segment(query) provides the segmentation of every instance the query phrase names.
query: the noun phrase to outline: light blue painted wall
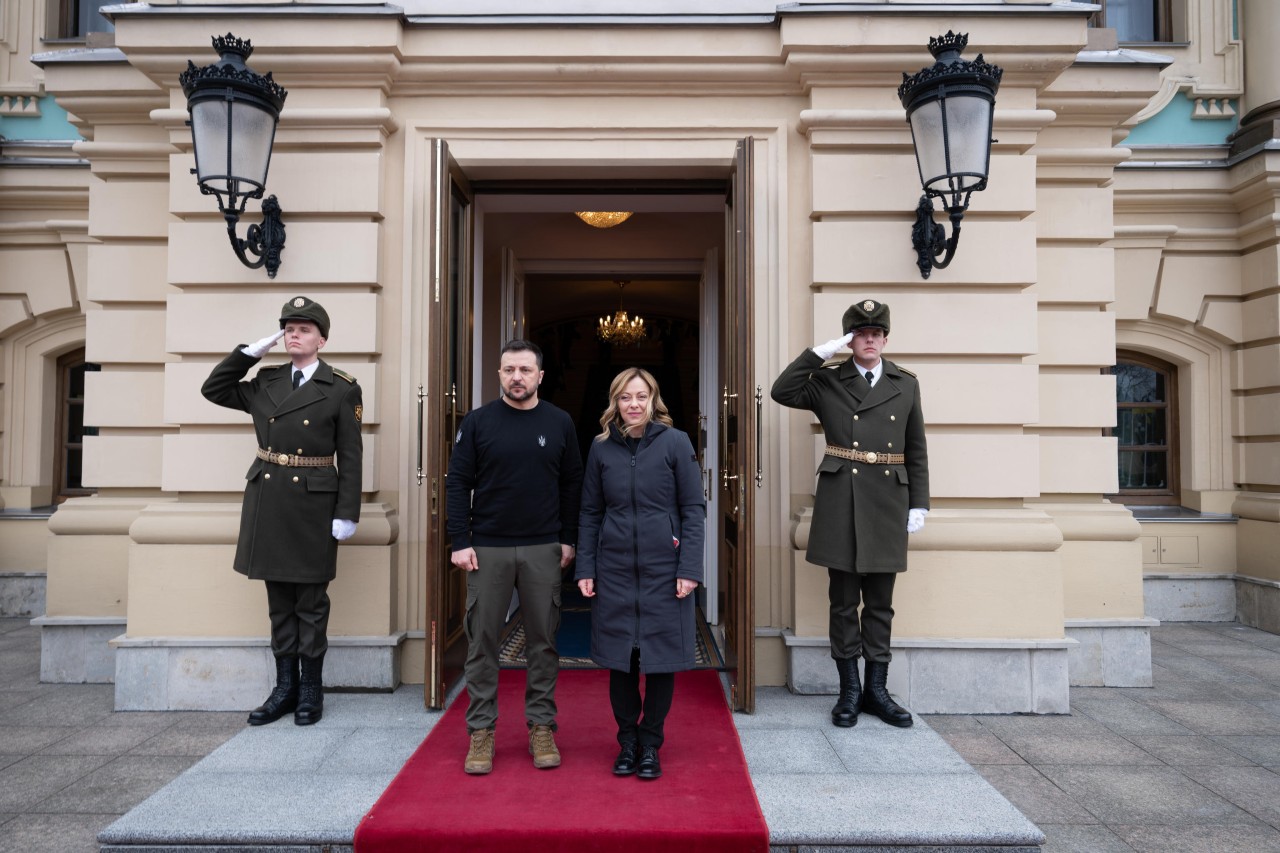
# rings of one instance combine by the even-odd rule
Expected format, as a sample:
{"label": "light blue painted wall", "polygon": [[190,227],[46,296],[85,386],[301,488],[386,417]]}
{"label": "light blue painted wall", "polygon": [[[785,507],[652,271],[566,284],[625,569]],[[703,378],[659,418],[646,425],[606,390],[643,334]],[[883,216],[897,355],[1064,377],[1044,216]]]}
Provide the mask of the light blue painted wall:
{"label": "light blue painted wall", "polygon": [[0,116],[0,136],[13,140],[78,140],[82,137],[68,121],[66,111],[57,104],[53,96],[47,95],[39,99],[40,113],[39,117],[17,116]]}
{"label": "light blue painted wall", "polygon": [[[1166,107],[1157,114],[1134,128],[1122,144],[1224,144],[1228,136],[1238,128],[1238,117],[1215,119],[1191,119],[1195,102],[1180,91]],[[1232,108],[1238,111],[1238,101],[1231,100]]]}

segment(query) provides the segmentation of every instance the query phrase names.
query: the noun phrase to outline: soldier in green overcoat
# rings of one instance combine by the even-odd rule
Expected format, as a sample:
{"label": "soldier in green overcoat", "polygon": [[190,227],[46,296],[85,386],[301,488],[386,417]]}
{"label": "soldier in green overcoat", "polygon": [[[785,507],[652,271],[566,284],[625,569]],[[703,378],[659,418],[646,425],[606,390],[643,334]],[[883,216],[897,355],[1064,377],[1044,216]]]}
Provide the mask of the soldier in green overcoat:
{"label": "soldier in green overcoat", "polygon": [[[354,378],[319,359],[318,352],[326,344],[330,326],[327,312],[317,303],[301,295],[284,304],[279,321],[281,331],[250,345],[238,346],[212,370],[201,391],[209,401],[251,414],[259,447],[248,470],[234,570],[266,583],[271,624],[271,646],[277,669],[276,686],[265,702],[248,716],[251,726],[270,723],[292,711],[297,725],[309,725],[321,719],[323,706],[322,674],[330,606],[327,587],[336,574],[337,544],[355,533],[361,505],[362,441],[361,437],[362,395]],[[261,369],[250,381],[243,378],[282,337],[290,362]]]}
{"label": "soldier in green overcoat", "polygon": [[[852,305],[843,315],[844,336],[806,350],[782,372],[771,389],[772,399],[785,406],[813,411],[821,423],[828,444],[819,467],[807,560],[829,568],[830,644],[840,678],[840,694],[831,714],[835,726],[852,727],[863,709],[894,726],[911,726],[911,713],[896,703],[885,688],[891,652],[892,593],[896,574],[907,569],[907,535],[922,528],[929,506],[927,449],[919,386],[914,374],[880,357],[888,339],[890,317],[888,305],[869,299]],[[858,674],[857,657],[865,656],[867,689],[864,696]],[[852,347],[852,357],[844,361],[830,360],[845,345]]]}

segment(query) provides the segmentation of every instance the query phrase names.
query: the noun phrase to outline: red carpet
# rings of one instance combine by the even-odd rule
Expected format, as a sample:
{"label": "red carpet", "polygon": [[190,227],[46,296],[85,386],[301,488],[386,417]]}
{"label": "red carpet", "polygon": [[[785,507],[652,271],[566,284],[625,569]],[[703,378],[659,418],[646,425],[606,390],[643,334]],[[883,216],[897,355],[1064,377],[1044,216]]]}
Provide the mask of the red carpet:
{"label": "red carpet", "polygon": [[674,703],[666,724],[666,742],[661,751],[663,778],[651,781],[612,776],[611,767],[617,752],[616,731],[607,696],[607,670],[565,670],[560,673],[556,694],[559,709],[557,743],[563,757],[560,768],[539,771],[532,766],[523,714],[524,670],[502,670],[500,677],[497,746],[493,772],[486,776],[467,776],[462,769],[468,743],[465,721],[466,695],[457,699],[359,825],[355,835],[356,853],[401,853],[405,851],[452,851],[508,853],[515,851],[642,853],[658,851],[705,851],[709,853],[768,853],[768,834],[717,674],[709,670],[677,673]]}

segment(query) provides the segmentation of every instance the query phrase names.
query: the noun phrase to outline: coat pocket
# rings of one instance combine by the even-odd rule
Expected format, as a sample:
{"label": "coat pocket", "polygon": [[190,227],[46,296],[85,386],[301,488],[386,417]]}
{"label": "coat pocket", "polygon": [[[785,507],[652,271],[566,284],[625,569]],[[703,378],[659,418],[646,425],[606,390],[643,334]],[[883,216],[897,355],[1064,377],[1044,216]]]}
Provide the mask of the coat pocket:
{"label": "coat pocket", "polygon": [[838,473],[846,463],[846,460],[832,455],[824,454],[817,468],[817,473]]}
{"label": "coat pocket", "polygon": [[323,472],[323,471],[306,475],[306,487],[308,492],[338,492],[338,478],[335,472]]}
{"label": "coat pocket", "polygon": [[909,476],[906,467],[897,467],[896,469],[897,479],[900,484],[905,485],[909,484]]}
{"label": "coat pocket", "polygon": [[262,470],[263,464],[262,460],[255,459],[246,473],[245,478],[248,481],[255,480],[260,474]]}

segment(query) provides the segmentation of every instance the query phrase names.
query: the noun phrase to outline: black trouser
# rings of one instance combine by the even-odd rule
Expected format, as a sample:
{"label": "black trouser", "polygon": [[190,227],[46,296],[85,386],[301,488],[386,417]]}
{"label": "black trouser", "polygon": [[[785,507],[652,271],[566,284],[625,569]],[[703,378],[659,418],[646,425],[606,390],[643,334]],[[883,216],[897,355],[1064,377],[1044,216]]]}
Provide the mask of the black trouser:
{"label": "black trouser", "polygon": [[301,583],[274,581],[265,581],[271,622],[271,646],[274,657],[299,655],[312,658],[320,657],[327,651],[327,627],[330,611],[330,600],[327,594],[328,583]]}
{"label": "black trouser", "polygon": [[639,649],[633,649],[629,673],[610,669],[609,693],[612,710],[619,728],[618,742],[637,742],[642,746],[662,747],[664,740],[664,722],[672,704],[674,688],[674,673],[650,673],[645,675],[645,691],[642,703],[640,687]]}
{"label": "black trouser", "polygon": [[[832,658],[839,660],[862,656],[869,661],[888,663],[891,659],[890,647],[891,625],[894,612],[892,605],[893,589],[897,574],[891,572],[862,574],[829,568],[829,596],[830,606],[829,631]],[[862,605],[861,620],[858,611],[860,601]]]}

